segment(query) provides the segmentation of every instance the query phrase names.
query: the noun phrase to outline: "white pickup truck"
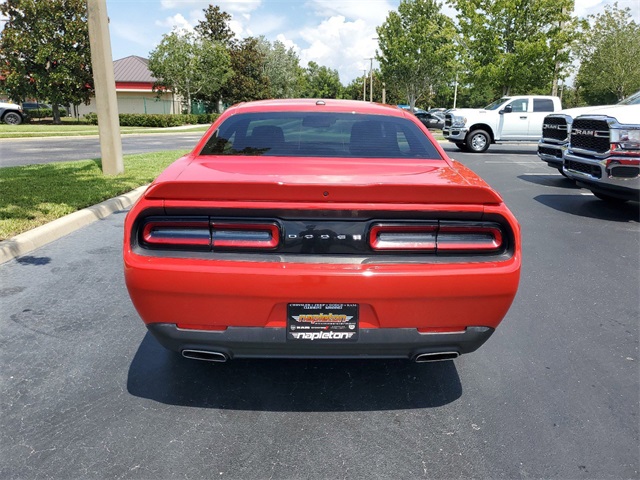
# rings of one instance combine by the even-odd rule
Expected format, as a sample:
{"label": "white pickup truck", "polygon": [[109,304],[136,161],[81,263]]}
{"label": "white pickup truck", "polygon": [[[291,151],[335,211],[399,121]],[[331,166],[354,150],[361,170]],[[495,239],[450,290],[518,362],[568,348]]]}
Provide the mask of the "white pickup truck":
{"label": "white pickup truck", "polygon": [[617,203],[629,200],[640,201],[640,105],[617,105],[598,109],[590,113],[579,116],[572,121],[568,147],[564,155],[564,174],[575,180],[578,185],[592,191],[595,196],[605,201]]}
{"label": "white pickup truck", "polygon": [[[544,119],[542,133],[542,137],[539,142],[538,147],[538,156],[550,166],[559,170],[559,172],[566,176],[566,174],[563,170],[564,158],[569,142],[569,136],[571,132],[573,118],[577,117],[584,114],[590,114],[613,107],[613,105],[595,106],[566,109],[549,115]],[[620,101],[617,105],[640,105],[640,90],[634,94]]]}
{"label": "white pickup truck", "polygon": [[529,95],[504,97],[492,103],[483,109],[453,109],[448,111],[445,116],[444,137],[458,146],[462,150],[474,152],[483,152],[487,150],[491,143],[516,142],[536,142],[541,138],[544,118],[550,113],[562,110],[560,98],[552,96]]}

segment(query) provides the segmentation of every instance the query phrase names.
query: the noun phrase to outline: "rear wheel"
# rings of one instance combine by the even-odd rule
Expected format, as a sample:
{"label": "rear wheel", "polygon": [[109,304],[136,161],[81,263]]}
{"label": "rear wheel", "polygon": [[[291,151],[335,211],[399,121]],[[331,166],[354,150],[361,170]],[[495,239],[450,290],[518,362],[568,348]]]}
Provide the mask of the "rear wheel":
{"label": "rear wheel", "polygon": [[22,119],[21,115],[15,112],[8,112],[4,115],[3,120],[4,122],[11,125],[18,125],[22,123]]}
{"label": "rear wheel", "polygon": [[482,130],[474,130],[467,135],[466,140],[466,145],[469,150],[476,153],[480,153],[484,152],[489,148],[490,142],[490,136],[486,131]]}

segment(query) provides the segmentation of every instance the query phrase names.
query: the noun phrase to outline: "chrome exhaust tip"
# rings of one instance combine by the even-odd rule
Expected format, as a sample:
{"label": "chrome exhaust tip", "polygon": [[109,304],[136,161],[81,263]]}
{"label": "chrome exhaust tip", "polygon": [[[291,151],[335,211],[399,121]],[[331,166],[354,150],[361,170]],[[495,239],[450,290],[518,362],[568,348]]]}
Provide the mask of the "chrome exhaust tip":
{"label": "chrome exhaust tip", "polygon": [[420,354],[415,357],[415,363],[424,363],[428,362],[441,361],[452,360],[460,356],[459,352],[454,351],[449,352],[440,352],[426,353]]}
{"label": "chrome exhaust tip", "polygon": [[191,359],[213,362],[223,363],[227,361],[228,357],[224,353],[212,351],[196,350],[186,349],[181,352],[182,356],[186,358]]}

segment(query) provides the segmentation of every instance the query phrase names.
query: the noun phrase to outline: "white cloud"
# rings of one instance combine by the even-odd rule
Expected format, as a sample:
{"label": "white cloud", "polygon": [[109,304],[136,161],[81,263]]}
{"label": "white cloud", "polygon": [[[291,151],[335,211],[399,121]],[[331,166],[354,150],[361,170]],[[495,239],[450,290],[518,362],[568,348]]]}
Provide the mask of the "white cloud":
{"label": "white cloud", "polygon": [[349,20],[363,20],[374,25],[379,25],[385,20],[390,10],[396,10],[393,4],[386,0],[370,0],[365,2],[361,0],[344,0],[340,1],[332,0],[308,0],[306,5],[313,10],[317,16],[323,17],[342,16]]}
{"label": "white cloud", "polygon": [[161,0],[160,4],[162,9],[166,10],[169,9],[180,9],[184,7],[199,6],[205,8],[211,3],[207,0]]}
{"label": "white cloud", "polygon": [[220,7],[220,9],[231,14],[236,13],[249,13],[255,10],[261,6],[263,0],[220,0],[215,3]]}
{"label": "white cloud", "polygon": [[164,20],[160,21],[156,21],[156,25],[159,26],[166,27],[172,30],[182,30],[190,32],[194,32],[194,27],[192,22],[188,21],[182,14],[178,13],[178,14],[168,17]]}
{"label": "white cloud", "polygon": [[589,15],[596,15],[604,12],[606,4],[612,6],[616,2],[619,9],[629,8],[631,12],[631,16],[636,22],[640,22],[640,0],[581,0],[576,2],[574,12],[576,16],[583,18]]}
{"label": "white cloud", "polygon": [[344,16],[333,16],[316,27],[303,29],[300,33],[301,38],[310,45],[300,50],[301,65],[306,66],[310,60],[319,64],[339,71],[342,82],[346,84],[356,77],[362,75],[364,69],[370,69],[370,62],[369,58],[374,56],[377,44],[375,38],[375,26],[360,19],[353,21],[347,21]]}

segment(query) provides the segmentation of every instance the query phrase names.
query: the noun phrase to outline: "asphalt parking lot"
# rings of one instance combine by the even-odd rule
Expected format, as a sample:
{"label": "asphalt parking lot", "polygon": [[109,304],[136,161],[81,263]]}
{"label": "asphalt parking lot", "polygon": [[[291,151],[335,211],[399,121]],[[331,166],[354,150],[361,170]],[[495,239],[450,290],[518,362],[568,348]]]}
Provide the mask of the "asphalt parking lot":
{"label": "asphalt parking lot", "polygon": [[514,304],[494,336],[479,351],[452,361],[424,364],[395,361],[235,361],[220,365],[184,360],[162,349],[144,328],[128,298],[123,279],[121,252],[123,211],[0,266],[0,427],[0,479],[122,478],[263,478],[638,478],[640,474],[638,326],[640,298],[640,235],[638,202],[612,207],[578,188],[537,158],[534,146],[494,146],[482,156],[458,152],[453,145],[445,145],[450,154],[477,172],[501,193],[523,227],[523,267],[520,288]]}

